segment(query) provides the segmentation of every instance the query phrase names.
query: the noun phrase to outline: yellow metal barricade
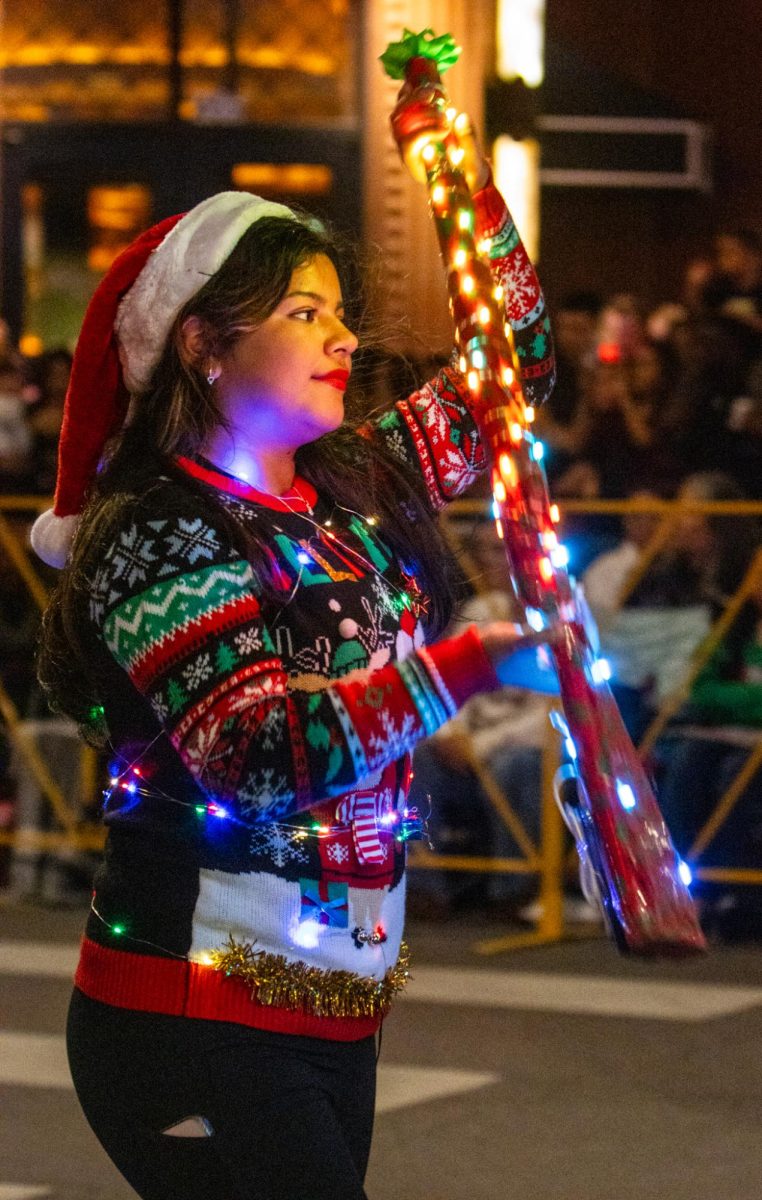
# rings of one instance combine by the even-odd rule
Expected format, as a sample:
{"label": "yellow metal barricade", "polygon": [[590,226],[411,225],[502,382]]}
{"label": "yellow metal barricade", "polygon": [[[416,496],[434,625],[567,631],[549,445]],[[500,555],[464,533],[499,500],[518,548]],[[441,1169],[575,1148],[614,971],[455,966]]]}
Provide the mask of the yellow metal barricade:
{"label": "yellow metal barricade", "polygon": [[[536,841],[529,835],[500,786],[466,739],[463,752],[489,801],[517,845],[518,855],[506,858],[437,854],[413,844],[409,863],[414,870],[432,869],[478,872],[501,872],[537,876],[540,918],[535,928],[523,934],[481,941],[474,948],[484,954],[556,941],[564,936],[563,886],[568,867],[564,826],[553,796],[553,782],[559,759],[559,740],[549,721],[542,757],[542,780],[540,838]],[[0,843],[46,852],[60,848],[93,849],[103,845],[103,832],[82,822],[82,809],[94,800],[98,781],[98,762],[96,752],[82,744],[77,802],[62,793],[46,760],[44,742],[16,710],[0,669],[0,714],[18,758],[36,782],[57,828],[19,831],[0,829]],[[746,517],[762,515],[762,503],[721,501],[664,501],[643,498],[629,501],[566,501],[561,504],[562,519],[571,514],[588,516],[650,513],[660,517],[651,538],[617,595],[614,608],[621,607],[667,542],[681,513],[688,509],[707,515]],[[695,876],[706,881],[761,886],[762,871],[724,865],[707,865],[705,857],[717,834],[762,764],[762,730],[742,767],[699,832],[687,856]],[[691,658],[680,686],[664,701],[645,734],[639,750],[647,756],[689,694],[693,681],[720,643],[746,601],[762,581],[762,546],[733,596]],[[31,604],[42,610],[47,600],[47,587],[25,538],[29,525],[38,512],[50,505],[48,500],[36,497],[0,496],[0,546],[9,566],[24,583]],[[464,500],[451,505],[445,517],[445,534],[456,544],[458,520],[487,514],[487,500]]]}
{"label": "yellow metal barricade", "polygon": [[[33,778],[59,829],[0,829],[0,845],[9,844],[20,850],[47,852],[62,849],[92,849],[103,845],[104,837],[102,830],[82,826],[82,809],[93,801],[97,782],[97,754],[92,748],[80,742],[79,783],[76,797],[65,796],[55,779],[45,756],[44,722],[26,720],[18,711],[4,682],[0,664],[0,717],[7,730],[16,761]],[[28,528],[39,512],[51,506],[49,499],[37,497],[0,496],[0,546],[9,566],[23,582],[31,604],[41,611],[47,603],[48,590],[28,541]]]}
{"label": "yellow metal barricade", "polygon": [[[448,855],[412,850],[412,868],[536,874],[538,880],[539,921],[533,931],[478,942],[473,949],[484,955],[558,940],[566,935],[563,912],[563,885],[569,866],[566,854],[563,822],[554,800],[553,781],[558,762],[558,736],[549,728],[543,751],[540,842],[535,847],[490,771],[471,756],[471,767],[492,807],[513,836],[522,854],[517,859]],[[707,516],[762,517],[762,503],[735,501],[665,501],[646,497],[625,501],[567,501],[560,504],[561,518],[573,514],[581,516],[647,514],[659,517],[652,535],[625,580],[611,608],[615,612],[622,607],[660,552],[666,547],[681,515],[688,510]],[[762,582],[762,546],[706,637],[695,649],[679,687],[664,700],[641,741],[639,751],[646,758],[688,696],[693,683],[722,640],[756,587]],[[732,884],[762,885],[762,870],[705,865],[704,858],[716,835],[762,764],[762,731],[743,766],[696,837],[687,855],[695,879]],[[445,527],[450,543],[457,547],[456,527],[459,520],[488,515],[488,500],[468,500],[453,503],[446,512]],[[467,549],[461,556],[468,566],[472,565]],[[474,574],[475,585],[479,589],[479,575]]]}

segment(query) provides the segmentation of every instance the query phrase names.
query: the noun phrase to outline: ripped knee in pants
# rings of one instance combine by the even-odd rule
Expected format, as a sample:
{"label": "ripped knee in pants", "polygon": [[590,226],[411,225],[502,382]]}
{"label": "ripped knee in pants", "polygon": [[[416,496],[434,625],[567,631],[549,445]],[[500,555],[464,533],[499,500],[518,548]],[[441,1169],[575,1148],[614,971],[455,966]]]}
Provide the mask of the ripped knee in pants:
{"label": "ripped knee in pants", "polygon": [[161,1131],[164,1136],[187,1138],[203,1138],[213,1136],[214,1130],[208,1119],[199,1115],[195,1115],[184,1118]]}

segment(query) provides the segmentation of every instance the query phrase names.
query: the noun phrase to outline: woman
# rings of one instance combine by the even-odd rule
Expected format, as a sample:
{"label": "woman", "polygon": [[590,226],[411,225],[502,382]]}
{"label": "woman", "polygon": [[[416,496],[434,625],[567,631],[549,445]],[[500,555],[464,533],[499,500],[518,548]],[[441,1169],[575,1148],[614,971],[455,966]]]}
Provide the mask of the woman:
{"label": "woman", "polygon": [[[495,668],[521,639],[507,622],[427,646],[451,613],[447,559],[431,514],[470,483],[484,462],[463,379],[451,370],[378,418],[356,427],[344,420],[344,394],[358,340],[346,325],[337,256],[331,238],[288,210],[241,193],[223,193],[149,231],[116,262],[93,299],[77,350],[64,427],[55,515],[40,519],[34,537],[43,554],[60,562],[76,526],[69,562],[46,622],[42,675],[56,705],[78,718],[102,716],[112,754],[113,781],[106,798],[107,854],[96,880],[70,1014],[68,1038],[72,1074],[85,1114],[110,1156],[140,1196],[165,1200],[215,1197],[361,1198],[372,1129],[376,1031],[408,968],[403,936],[404,842],[418,824],[406,807],[410,750],[475,692],[498,687]],[[481,235],[491,236],[497,275],[524,253],[485,166],[485,187],[476,197]],[[536,331],[534,318],[518,333],[530,362]],[[116,439],[97,473],[105,432],[116,428]],[[124,384],[132,395],[129,418],[123,426]]]}

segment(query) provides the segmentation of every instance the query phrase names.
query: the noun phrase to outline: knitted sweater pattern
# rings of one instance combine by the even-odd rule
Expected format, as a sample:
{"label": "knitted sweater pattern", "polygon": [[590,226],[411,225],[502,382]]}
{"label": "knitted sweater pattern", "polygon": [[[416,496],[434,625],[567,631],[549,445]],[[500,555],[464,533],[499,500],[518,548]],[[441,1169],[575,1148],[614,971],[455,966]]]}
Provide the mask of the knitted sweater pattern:
{"label": "knitted sweater pattern", "polygon": [[[127,508],[92,576],[89,617],[103,651],[104,702],[114,755],[104,815],[109,831],[105,860],[99,871],[76,981],[86,995],[119,1006],[225,1020],[315,1036],[352,1040],[372,1032],[407,975],[403,933],[405,841],[415,816],[405,809],[414,743],[439,728],[472,694],[498,686],[475,630],[426,648],[422,620],[426,607],[411,566],[398,562],[369,514],[340,507],[299,478],[284,497],[270,497],[204,463],[180,459],[172,473]],[[485,463],[463,379],[450,368],[365,429],[423,477],[434,510],[471,485]],[[541,402],[553,376],[547,323],[538,286],[526,292],[530,307],[510,310],[534,402]],[[282,601],[271,600],[209,507],[199,506],[199,486],[266,547]],[[481,230],[493,236],[496,275],[502,277],[523,250],[497,192],[481,193]]]}

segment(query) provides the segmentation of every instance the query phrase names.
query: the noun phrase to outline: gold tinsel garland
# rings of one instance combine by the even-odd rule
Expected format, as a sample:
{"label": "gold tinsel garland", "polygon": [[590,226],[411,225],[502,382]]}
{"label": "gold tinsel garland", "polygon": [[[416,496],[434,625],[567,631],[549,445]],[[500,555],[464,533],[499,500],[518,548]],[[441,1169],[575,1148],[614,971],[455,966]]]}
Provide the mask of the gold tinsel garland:
{"label": "gold tinsel garland", "polygon": [[241,978],[249,984],[253,998],[263,1005],[304,1011],[319,1017],[366,1017],[386,1014],[393,998],[406,984],[409,974],[409,946],[403,940],[396,964],[388,969],[381,981],[342,970],[322,970],[301,961],[292,962],[282,956],[255,949],[253,944],[236,942],[231,935],[226,947],[209,952],[212,966],[227,975]]}

